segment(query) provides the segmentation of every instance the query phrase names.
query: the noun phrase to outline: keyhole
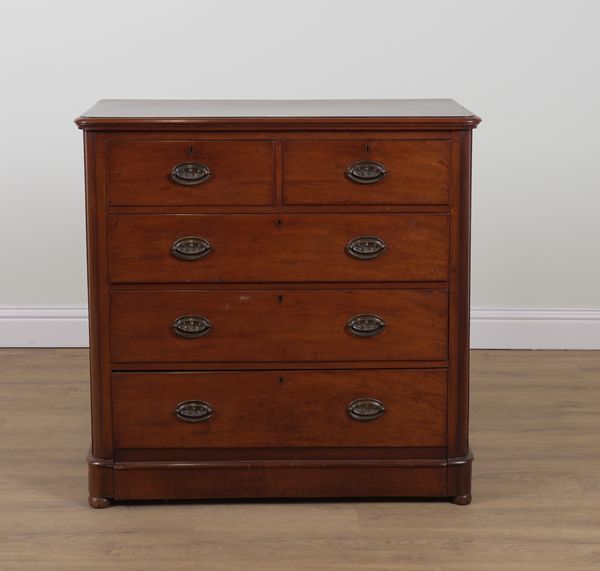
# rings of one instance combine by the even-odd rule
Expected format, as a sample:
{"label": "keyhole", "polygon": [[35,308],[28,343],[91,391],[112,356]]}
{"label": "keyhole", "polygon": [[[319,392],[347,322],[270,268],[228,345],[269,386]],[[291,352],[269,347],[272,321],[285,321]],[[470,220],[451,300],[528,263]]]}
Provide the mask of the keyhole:
{"label": "keyhole", "polygon": [[367,143],[365,146],[365,149],[366,153],[370,153],[371,147],[370,148],[370,144]]}
{"label": "keyhole", "polygon": [[278,295],[277,297],[278,303],[282,303],[283,301],[283,297],[282,295]]}
{"label": "keyhole", "polygon": [[193,155],[193,147],[191,146],[189,146],[187,150],[187,154],[189,155]]}
{"label": "keyhole", "polygon": [[284,381],[284,377],[280,376],[278,379],[278,381],[281,385]]}
{"label": "keyhole", "polygon": [[277,219],[276,221],[276,225],[279,227],[283,226],[282,225],[282,223],[281,219]]}

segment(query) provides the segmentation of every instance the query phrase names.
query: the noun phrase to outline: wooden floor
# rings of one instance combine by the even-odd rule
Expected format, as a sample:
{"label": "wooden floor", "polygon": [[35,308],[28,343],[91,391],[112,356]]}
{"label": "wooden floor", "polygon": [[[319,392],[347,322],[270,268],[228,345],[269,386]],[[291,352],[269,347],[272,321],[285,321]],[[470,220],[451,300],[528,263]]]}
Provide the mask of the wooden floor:
{"label": "wooden floor", "polygon": [[125,505],[95,511],[87,506],[85,453],[89,442],[86,350],[4,350],[0,350],[0,569],[113,570],[226,570],[411,569],[454,570],[600,570],[600,352],[551,352],[475,351],[472,362],[472,445],[475,451],[473,503],[465,508],[442,502],[193,503]]}

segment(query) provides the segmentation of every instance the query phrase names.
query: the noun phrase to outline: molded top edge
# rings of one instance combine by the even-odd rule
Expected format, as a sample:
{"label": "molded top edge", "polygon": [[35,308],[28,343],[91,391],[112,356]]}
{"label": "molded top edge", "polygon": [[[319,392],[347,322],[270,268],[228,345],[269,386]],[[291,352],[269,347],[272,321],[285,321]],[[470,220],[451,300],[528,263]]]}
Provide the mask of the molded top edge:
{"label": "molded top edge", "polygon": [[330,122],[367,123],[371,122],[406,123],[435,123],[439,122],[475,126],[481,119],[451,99],[376,99],[372,100],[101,100],[75,121],[82,128],[102,125],[149,124],[153,122],[162,125],[169,123],[178,124],[202,124],[279,123],[285,122],[300,123]]}

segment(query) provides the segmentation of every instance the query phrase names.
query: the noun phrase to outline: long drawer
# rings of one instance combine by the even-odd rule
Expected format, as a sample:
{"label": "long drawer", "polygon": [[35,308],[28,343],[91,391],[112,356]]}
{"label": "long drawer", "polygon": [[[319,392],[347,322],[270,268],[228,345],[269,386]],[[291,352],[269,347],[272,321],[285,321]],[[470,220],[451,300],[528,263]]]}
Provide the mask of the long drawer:
{"label": "long drawer", "polygon": [[428,360],[446,360],[448,350],[448,291],[441,289],[289,290],[163,291],[113,291],[110,296],[111,346],[112,359],[114,363],[262,362]]}
{"label": "long drawer", "polygon": [[109,204],[117,206],[213,206],[272,205],[274,195],[274,145],[272,141],[235,141],[215,140],[207,141],[191,139],[187,140],[127,141],[110,141],[107,148],[107,185]]}
{"label": "long drawer", "polygon": [[446,445],[446,370],[292,371],[201,373],[121,373],[112,375],[113,409],[115,447],[122,448],[270,447],[329,446],[351,447],[355,446],[433,447]]}
{"label": "long drawer", "polygon": [[448,214],[321,214],[267,215],[251,214],[247,215],[113,215],[109,222],[109,261],[111,281],[116,283],[139,282],[276,282],[444,281],[448,279]]}
{"label": "long drawer", "polygon": [[370,140],[331,139],[327,140],[286,140],[285,145],[284,176],[284,202],[289,205],[373,205],[448,204],[450,172],[450,142],[446,140],[392,140],[388,139]]}

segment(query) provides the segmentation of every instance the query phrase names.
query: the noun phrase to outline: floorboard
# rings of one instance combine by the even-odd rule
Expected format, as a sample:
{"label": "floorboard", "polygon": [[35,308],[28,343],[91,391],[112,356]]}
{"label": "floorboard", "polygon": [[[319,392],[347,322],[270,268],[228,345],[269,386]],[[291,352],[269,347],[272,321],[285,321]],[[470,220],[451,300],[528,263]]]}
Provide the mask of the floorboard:
{"label": "floorboard", "polygon": [[84,570],[88,569],[135,570],[238,570],[390,570],[600,570],[600,352],[554,351],[473,351],[472,360],[471,435],[475,453],[473,503],[465,508],[442,502],[189,503],[120,505],[102,511],[88,508],[85,457],[89,439],[87,351],[78,349],[1,349],[0,358],[0,569]]}

